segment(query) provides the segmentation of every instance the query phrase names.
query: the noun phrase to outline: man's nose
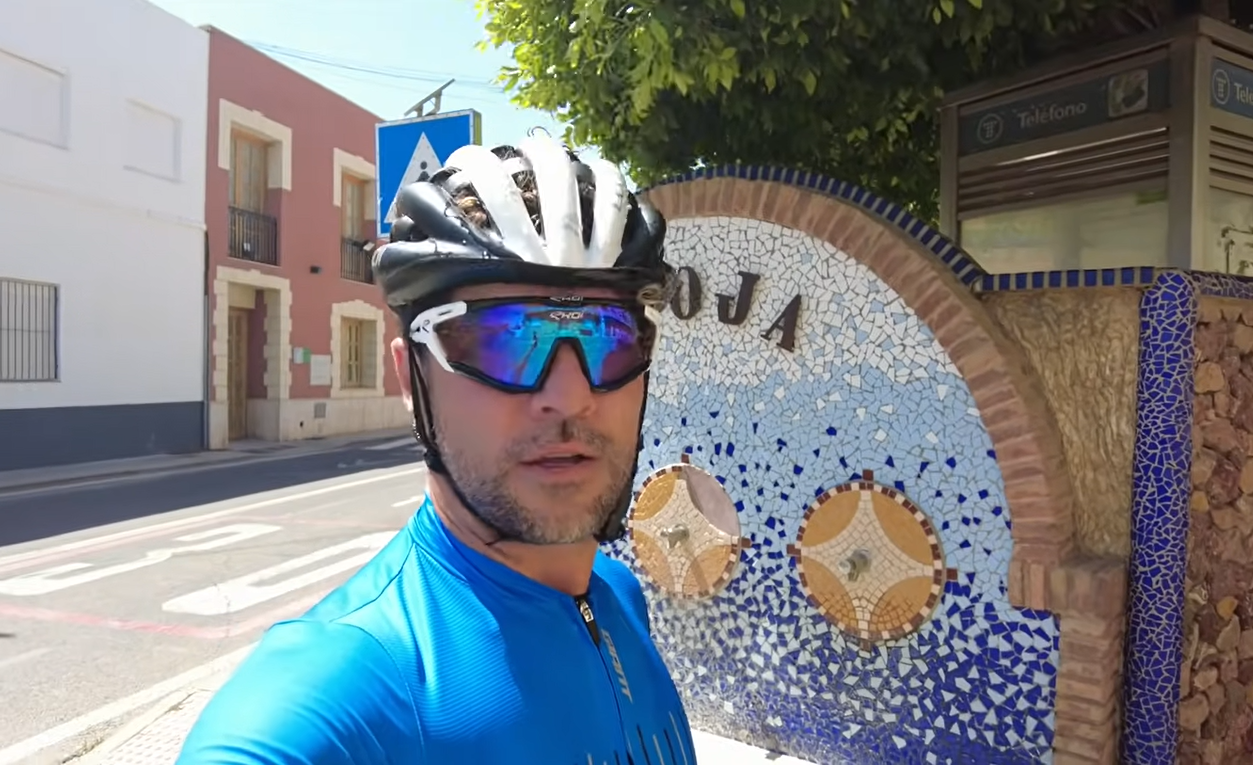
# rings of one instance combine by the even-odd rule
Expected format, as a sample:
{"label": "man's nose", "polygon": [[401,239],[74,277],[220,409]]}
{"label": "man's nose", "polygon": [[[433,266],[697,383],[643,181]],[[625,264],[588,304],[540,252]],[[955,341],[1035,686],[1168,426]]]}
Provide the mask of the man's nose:
{"label": "man's nose", "polygon": [[551,368],[542,388],[532,395],[532,403],[536,410],[536,414],[547,416],[573,417],[586,416],[594,406],[595,396],[574,350],[564,343],[556,351]]}

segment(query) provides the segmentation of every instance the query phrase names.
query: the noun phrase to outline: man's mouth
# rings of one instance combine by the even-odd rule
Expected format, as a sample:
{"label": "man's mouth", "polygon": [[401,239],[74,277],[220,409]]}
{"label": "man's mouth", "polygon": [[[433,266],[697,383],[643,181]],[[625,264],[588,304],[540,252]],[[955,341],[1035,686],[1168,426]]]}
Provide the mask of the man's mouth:
{"label": "man's mouth", "polygon": [[522,462],[526,465],[538,467],[553,468],[567,467],[581,465],[595,458],[589,452],[579,449],[564,448],[548,450]]}

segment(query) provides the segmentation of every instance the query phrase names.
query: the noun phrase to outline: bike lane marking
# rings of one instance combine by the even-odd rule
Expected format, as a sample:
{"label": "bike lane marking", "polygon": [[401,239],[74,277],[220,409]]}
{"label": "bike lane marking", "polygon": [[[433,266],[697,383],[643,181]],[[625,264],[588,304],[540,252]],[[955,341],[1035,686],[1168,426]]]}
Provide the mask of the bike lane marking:
{"label": "bike lane marking", "polygon": [[135,541],[161,536],[172,531],[201,526],[226,517],[286,503],[318,496],[333,492],[426,472],[425,467],[417,467],[325,487],[288,496],[278,497],[221,510],[198,516],[170,521],[63,544],[52,547],[4,557],[0,557],[0,574],[47,563],[85,552],[95,552],[120,546]]}

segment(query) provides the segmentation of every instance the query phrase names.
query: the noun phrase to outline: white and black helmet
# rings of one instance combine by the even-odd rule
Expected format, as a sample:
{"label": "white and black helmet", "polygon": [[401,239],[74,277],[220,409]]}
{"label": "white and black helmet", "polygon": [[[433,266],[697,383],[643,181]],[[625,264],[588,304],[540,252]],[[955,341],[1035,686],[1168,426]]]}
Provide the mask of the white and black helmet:
{"label": "white and black helmet", "polygon": [[[375,253],[372,269],[389,305],[402,319],[454,289],[477,284],[512,283],[565,287],[610,287],[630,293],[650,285],[665,286],[672,271],[664,261],[665,220],[656,209],[629,192],[620,169],[603,158],[582,162],[561,144],[548,136],[536,135],[521,141],[517,148],[506,146],[491,149],[471,144],[456,150],[431,181],[414,183],[401,190],[397,199],[398,219],[393,223],[391,241]],[[457,206],[452,195],[471,185],[491,221],[486,227],[475,226]],[[541,210],[536,222],[528,213],[516,178],[533,172]],[[580,184],[590,184],[594,189],[591,231],[583,231]]]}

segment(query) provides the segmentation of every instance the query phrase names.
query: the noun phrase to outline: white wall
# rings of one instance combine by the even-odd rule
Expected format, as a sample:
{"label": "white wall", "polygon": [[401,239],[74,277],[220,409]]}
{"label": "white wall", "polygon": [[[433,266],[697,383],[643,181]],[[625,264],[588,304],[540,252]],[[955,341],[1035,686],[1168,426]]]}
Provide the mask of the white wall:
{"label": "white wall", "polygon": [[56,382],[0,382],[0,409],[192,401],[204,398],[204,198],[208,61],[208,34],[141,0],[0,0],[0,278],[51,282],[60,285],[60,380]]}

